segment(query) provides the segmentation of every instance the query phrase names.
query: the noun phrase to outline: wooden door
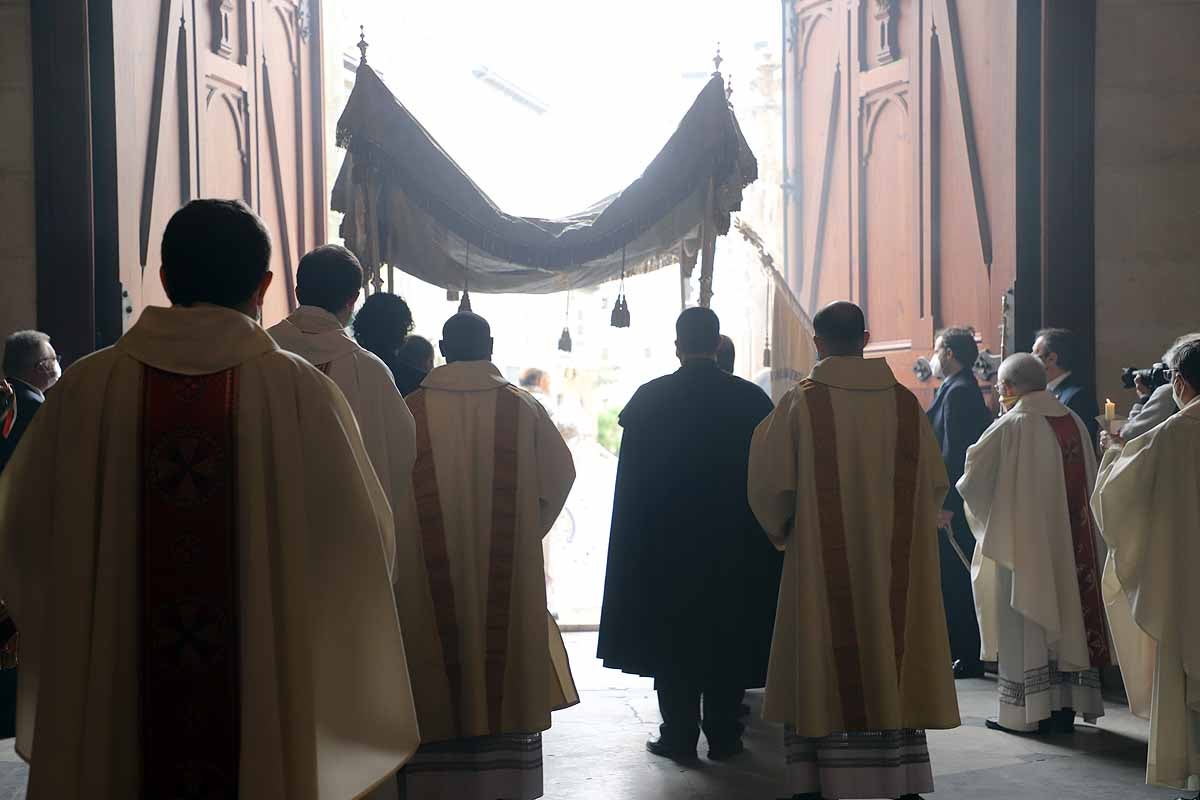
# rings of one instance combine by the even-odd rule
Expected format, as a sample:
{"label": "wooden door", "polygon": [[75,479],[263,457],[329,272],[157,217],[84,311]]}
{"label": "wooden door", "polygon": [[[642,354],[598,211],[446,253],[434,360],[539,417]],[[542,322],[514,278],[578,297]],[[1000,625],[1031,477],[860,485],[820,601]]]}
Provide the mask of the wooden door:
{"label": "wooden door", "polygon": [[1000,299],[1016,276],[1015,225],[1016,3],[976,3],[957,0],[792,0],[787,9],[786,47],[788,151],[787,276],[792,289],[810,313],[837,299],[851,299],[864,307],[873,338],[869,355],[886,357],[899,378],[929,401],[934,386],[917,382],[911,369],[917,358],[929,352],[937,328],[962,324],[975,326],[982,346],[999,352]]}
{"label": "wooden door", "polygon": [[322,74],[318,0],[115,0],[114,99],[116,134],[116,188],[120,278],[126,297],[123,320],[127,328],[145,305],[167,303],[158,278],[160,240],[165,223],[179,206],[195,197],[239,198],[260,214],[272,234],[274,283],[264,311],[264,322],[275,322],[294,306],[294,269],[301,254],[326,240]]}

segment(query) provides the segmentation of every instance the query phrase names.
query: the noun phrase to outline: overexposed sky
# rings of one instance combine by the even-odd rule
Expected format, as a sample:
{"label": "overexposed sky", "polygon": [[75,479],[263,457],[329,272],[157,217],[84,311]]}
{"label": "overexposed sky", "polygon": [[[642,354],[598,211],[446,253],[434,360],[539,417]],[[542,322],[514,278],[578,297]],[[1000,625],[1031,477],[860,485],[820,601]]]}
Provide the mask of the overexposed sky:
{"label": "overexposed sky", "polygon": [[[600,3],[571,0],[465,0],[461,2],[381,2],[377,0],[327,0],[344,23],[366,25],[370,60],[400,99],[465,170],[505,211],[521,215],[560,216],[583,208],[631,183],[661,147],[704,84],[718,40],[726,61],[721,70],[734,76],[735,89],[760,63],[754,48],[758,41],[779,52],[779,4],[774,0],[756,0],[739,4],[709,0],[614,0]],[[485,67],[544,103],[550,110],[538,116],[472,76],[476,67]],[[331,52],[353,43],[326,42]]]}

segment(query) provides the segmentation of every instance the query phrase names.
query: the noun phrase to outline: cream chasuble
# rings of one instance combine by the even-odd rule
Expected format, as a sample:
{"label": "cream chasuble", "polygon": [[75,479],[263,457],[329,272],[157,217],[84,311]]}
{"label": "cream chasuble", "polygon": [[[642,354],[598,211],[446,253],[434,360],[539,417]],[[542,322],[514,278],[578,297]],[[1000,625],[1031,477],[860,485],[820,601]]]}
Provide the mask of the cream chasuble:
{"label": "cream chasuble", "polygon": [[748,487],[751,507],[768,535],[786,554],[767,683],[764,718],[789,724],[799,737],[823,737],[834,732],[956,728],[960,723],[940,587],[936,520],[949,484],[940,451],[925,415],[913,395],[899,386],[884,359],[829,358],[817,363],[810,378],[789,392],[755,433],[751,450]]}
{"label": "cream chasuble", "polygon": [[417,425],[417,455],[410,519],[397,540],[396,598],[406,639],[423,743],[518,732],[531,733],[549,729],[551,712],[579,702],[558,628],[547,612],[541,542],[562,509],[575,477],[570,451],[542,406],[527,393],[510,385],[490,362],[457,362],[435,369],[409,399]]}
{"label": "cream chasuble", "polygon": [[1103,714],[1098,669],[1112,663],[1101,588],[1102,543],[1087,504],[1096,475],[1096,462],[1084,424],[1048,391],[1027,394],[968,450],[965,472],[957,487],[964,500],[966,516],[978,542],[972,567],[973,588],[980,623],[983,660],[1000,661],[1000,724],[1010,729],[1031,730],[1058,708],[1072,708],[1090,720]]}
{"label": "cream chasuble", "polygon": [[[1195,578],[1200,568],[1200,403],[1195,400],[1175,416],[1125,446],[1119,457],[1107,457],[1092,503],[1110,550],[1111,582],[1126,595],[1128,606],[1110,600],[1110,616],[1118,618],[1118,609],[1131,609],[1136,626],[1157,644],[1157,664],[1153,675],[1150,743],[1147,782],[1195,791],[1200,769],[1200,601]],[[1148,665],[1145,642],[1114,618],[1113,628],[1127,683],[1135,686],[1131,696],[1144,694]],[[1125,670],[1127,658],[1134,669]]]}
{"label": "cream chasuble", "polygon": [[79,361],[61,379],[0,481],[0,593],[20,629],[22,653],[17,748],[31,763],[29,800],[121,800],[141,796],[177,796],[185,783],[226,797],[346,800],[363,796],[405,763],[419,739],[388,570],[393,544],[391,513],[344,398],[331,382],[299,358],[283,353],[256,323],[236,311],[202,305],[194,308],[149,308],[116,346]]}
{"label": "cream chasuble", "polygon": [[351,338],[336,317],[323,309],[302,305],[286,319],[268,330],[280,348],[301,356],[322,371],[342,390],[357,421],[369,457],[395,515],[396,529],[407,523],[403,513],[411,488],[411,474],[415,456],[415,429],[412,415],[395,385],[391,372],[382,360],[359,345]]}

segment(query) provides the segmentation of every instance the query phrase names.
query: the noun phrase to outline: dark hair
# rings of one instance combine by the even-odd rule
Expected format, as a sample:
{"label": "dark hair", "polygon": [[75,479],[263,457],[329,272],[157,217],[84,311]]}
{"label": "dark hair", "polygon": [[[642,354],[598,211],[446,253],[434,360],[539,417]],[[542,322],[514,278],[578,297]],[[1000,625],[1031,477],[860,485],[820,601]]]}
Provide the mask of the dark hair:
{"label": "dark hair", "polygon": [[166,293],[173,304],[183,306],[206,303],[232,308],[242,306],[251,298],[268,271],[272,248],[270,234],[258,216],[239,200],[200,199],[191,201],[172,216],[163,233],[161,255]]}
{"label": "dark hair", "polygon": [[1047,328],[1038,331],[1035,338],[1043,338],[1048,351],[1056,354],[1058,368],[1064,371],[1072,371],[1078,368],[1078,341],[1076,336],[1072,331],[1061,328]]}
{"label": "dark hair", "polygon": [[45,333],[33,330],[16,331],[8,336],[5,342],[2,365],[4,375],[11,378],[20,378],[38,365],[41,358],[41,345],[50,343],[50,337]]}
{"label": "dark hair", "polygon": [[410,334],[404,341],[397,353],[397,359],[401,362],[423,370],[434,357],[434,349],[432,343],[426,338]]}
{"label": "dark hair", "polygon": [[356,340],[364,348],[378,356],[387,363],[391,363],[413,326],[412,314],[407,304],[400,296],[387,293],[377,293],[368,297],[358,312],[353,322],[353,332]]}
{"label": "dark hair", "polygon": [[676,321],[676,335],[677,347],[681,355],[693,355],[708,356],[716,354],[720,341],[720,329],[719,318],[711,309],[702,307],[692,307],[682,311]]}
{"label": "dark hair", "polygon": [[523,372],[519,379],[519,383],[521,387],[527,389],[540,387],[543,381],[546,377],[546,373],[542,370],[537,368],[529,368]]}
{"label": "dark hair", "polygon": [[814,334],[824,341],[830,355],[858,355],[862,353],[866,326],[864,313],[860,307],[847,301],[838,301],[824,307],[813,318]]}
{"label": "dark hair", "polygon": [[1200,339],[1195,339],[1179,344],[1171,350],[1169,366],[1178,372],[1194,391],[1200,392]]}
{"label": "dark hair", "polygon": [[465,361],[478,361],[490,359],[492,352],[492,342],[490,324],[482,317],[470,312],[459,312],[449,318],[443,326],[442,343],[443,352],[448,362]]}
{"label": "dark hair", "polygon": [[724,371],[732,374],[735,368],[736,358],[736,350],[733,340],[723,334],[720,338],[718,348],[716,354],[718,367]]}
{"label": "dark hair", "polygon": [[939,332],[938,336],[942,339],[945,346],[950,349],[959,365],[969,370],[973,367],[979,356],[978,346],[975,340],[975,332],[973,328],[967,327],[949,327]]}
{"label": "dark hair", "polygon": [[344,246],[329,244],[314,249],[301,258],[297,267],[296,278],[296,297],[302,305],[319,307],[331,313],[339,312],[355,299],[363,284],[363,270],[356,256]]}

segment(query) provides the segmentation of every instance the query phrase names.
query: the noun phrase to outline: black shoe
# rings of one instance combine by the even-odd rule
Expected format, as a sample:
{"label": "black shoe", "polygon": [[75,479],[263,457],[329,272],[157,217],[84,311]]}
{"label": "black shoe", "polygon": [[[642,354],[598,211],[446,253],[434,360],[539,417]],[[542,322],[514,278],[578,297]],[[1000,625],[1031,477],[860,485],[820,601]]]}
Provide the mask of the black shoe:
{"label": "black shoe", "polygon": [[730,745],[715,747],[710,744],[708,752],[708,758],[713,761],[724,761],[734,757],[744,752],[745,748],[743,741],[740,738]]}
{"label": "black shoe", "polygon": [[1053,711],[1050,721],[1050,725],[1054,733],[1068,735],[1073,734],[1075,730],[1075,713],[1072,708]]}
{"label": "black shoe", "polygon": [[697,760],[697,755],[694,747],[690,750],[676,746],[664,741],[661,737],[648,739],[644,747],[651,754],[679,762],[693,762]]}
{"label": "black shoe", "polygon": [[907,794],[897,799],[900,800],[923,800],[920,795],[916,794]]}
{"label": "black shoe", "polygon": [[1042,728],[1049,720],[1044,720],[1040,723],[1037,731],[1020,731],[1002,726],[997,720],[989,719],[985,721],[985,728],[1012,735],[1028,737],[1038,735],[1043,735],[1049,731]]}
{"label": "black shoe", "polygon": [[966,662],[962,660],[958,660],[953,663],[952,667],[955,680],[972,679],[984,678],[985,673],[982,662],[977,661],[973,662]]}

